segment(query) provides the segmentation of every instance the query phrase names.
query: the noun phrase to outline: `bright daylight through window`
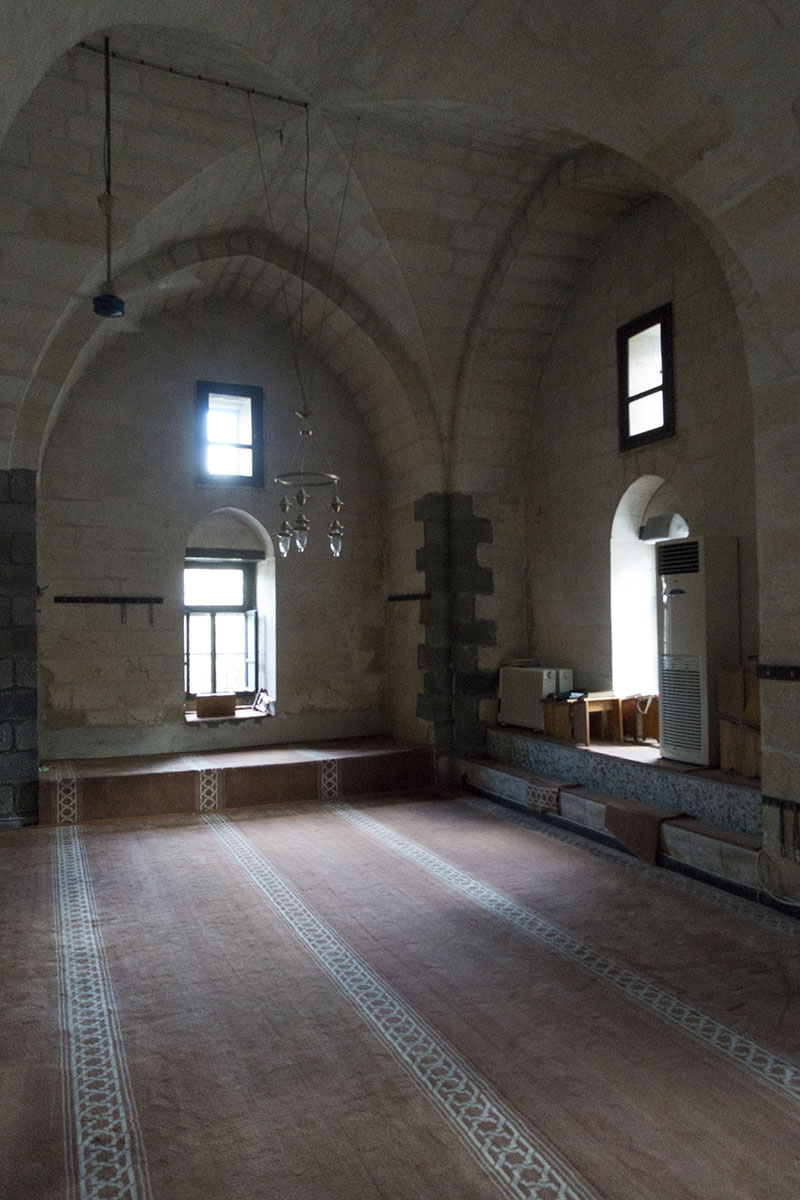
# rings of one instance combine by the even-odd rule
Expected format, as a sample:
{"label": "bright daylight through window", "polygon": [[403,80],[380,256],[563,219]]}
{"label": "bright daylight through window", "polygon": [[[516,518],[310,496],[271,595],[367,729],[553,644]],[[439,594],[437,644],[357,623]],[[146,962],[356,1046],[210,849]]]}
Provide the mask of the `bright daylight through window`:
{"label": "bright daylight through window", "polygon": [[250,486],[261,486],[263,482],[263,394],[261,388],[199,381],[196,392],[196,410],[199,470],[200,480]]}
{"label": "bright daylight through window", "polygon": [[672,312],[669,304],[621,327],[617,333],[620,421],[620,448],[624,450],[672,435],[675,427],[672,346]]}
{"label": "bright daylight through window", "polygon": [[252,697],[256,690],[256,666],[257,660],[254,564],[249,563],[206,564],[186,565],[184,572],[184,622],[185,688],[188,698],[200,693],[233,692],[243,698]]}

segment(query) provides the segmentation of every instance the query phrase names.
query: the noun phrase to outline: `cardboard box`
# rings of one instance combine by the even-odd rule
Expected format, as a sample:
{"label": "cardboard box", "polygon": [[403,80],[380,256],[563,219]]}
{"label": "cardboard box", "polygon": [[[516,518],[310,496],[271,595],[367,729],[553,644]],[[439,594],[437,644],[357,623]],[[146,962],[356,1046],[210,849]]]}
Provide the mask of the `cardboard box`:
{"label": "cardboard box", "polygon": [[760,729],[743,722],[740,728],[741,766],[741,774],[746,778],[760,778],[761,772],[761,742]]}
{"label": "cardboard box", "polygon": [[624,698],[622,702],[623,735],[625,739],[629,739],[638,743],[648,740],[659,741],[659,721],[658,696],[635,695]]}
{"label": "cardboard box", "polygon": [[742,744],[740,734],[741,726],[738,720],[720,717],[720,766],[723,771],[732,772],[738,775],[743,775]]}
{"label": "cardboard box", "polygon": [[235,716],[236,710],[236,693],[218,693],[198,694],[196,698],[196,710],[198,718],[229,717]]}
{"label": "cardboard box", "polygon": [[571,718],[573,705],[568,701],[558,701],[544,700],[542,703],[544,732],[549,736],[557,739],[569,741],[573,740],[573,732]]}
{"label": "cardboard box", "polygon": [[744,778],[760,778],[761,770],[761,737],[759,728],[737,720],[720,717],[720,766],[722,770],[734,773]]}
{"label": "cardboard box", "polygon": [[736,668],[720,668],[718,687],[718,705],[720,715],[730,718],[740,719],[744,716],[745,702],[745,692],[744,671],[740,666]]}
{"label": "cardboard box", "polygon": [[760,682],[756,675],[757,665],[749,662],[744,672],[745,702],[743,717],[745,721],[754,726],[760,726]]}

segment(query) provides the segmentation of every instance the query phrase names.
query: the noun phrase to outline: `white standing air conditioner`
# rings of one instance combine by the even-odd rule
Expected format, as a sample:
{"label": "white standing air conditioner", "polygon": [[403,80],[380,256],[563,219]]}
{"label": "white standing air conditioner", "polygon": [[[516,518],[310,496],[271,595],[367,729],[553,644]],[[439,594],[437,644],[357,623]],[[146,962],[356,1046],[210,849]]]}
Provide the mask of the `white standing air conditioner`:
{"label": "white standing air conditioner", "polygon": [[659,614],[659,735],[662,757],[708,766],[716,764],[719,752],[717,695],[719,668],[740,662],[737,542],[735,538],[687,538],[659,543],[655,551],[660,595]]}
{"label": "white standing air conditioner", "polygon": [[499,723],[519,726],[535,730],[543,729],[543,718],[542,699],[552,693],[572,690],[572,670],[563,668],[544,668],[524,666],[506,666],[499,669],[499,693],[500,705],[498,719]]}

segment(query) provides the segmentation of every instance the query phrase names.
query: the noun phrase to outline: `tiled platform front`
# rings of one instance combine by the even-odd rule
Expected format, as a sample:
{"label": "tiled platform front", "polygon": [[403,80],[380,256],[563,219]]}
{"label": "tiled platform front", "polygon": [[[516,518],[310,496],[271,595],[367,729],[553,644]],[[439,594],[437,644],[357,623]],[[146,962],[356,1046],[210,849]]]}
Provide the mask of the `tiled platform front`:
{"label": "tiled platform front", "polygon": [[39,789],[39,823],[60,825],[107,818],[201,812],[303,800],[314,801],[431,786],[435,783],[434,751],[425,747],[410,747],[386,739],[370,738],[339,742],[152,757],[58,761],[41,765]]}
{"label": "tiled platform front", "polygon": [[630,761],[567,744],[554,742],[534,734],[498,727],[489,731],[489,755],[498,762],[569,780],[621,799],[681,809],[689,815],[723,828],[757,837],[761,837],[762,825],[761,795],[756,787],[709,776],[701,771],[673,769]]}
{"label": "tiled platform front", "polygon": [[[644,823],[651,831],[652,841],[645,861],[689,870],[709,880],[729,883],[753,893],[759,892],[758,864],[761,842],[758,836],[725,828],[660,807],[655,803],[601,793],[563,778],[546,777],[527,768],[517,767],[487,759],[463,759],[458,761],[461,778],[466,785],[523,809],[565,820],[573,829],[582,830],[610,841],[618,841],[608,830],[607,810],[622,807],[635,813],[650,814]],[[544,793],[555,798],[542,804]],[[640,847],[631,845],[635,853],[641,853]],[[630,844],[624,834],[620,834],[625,844]]]}

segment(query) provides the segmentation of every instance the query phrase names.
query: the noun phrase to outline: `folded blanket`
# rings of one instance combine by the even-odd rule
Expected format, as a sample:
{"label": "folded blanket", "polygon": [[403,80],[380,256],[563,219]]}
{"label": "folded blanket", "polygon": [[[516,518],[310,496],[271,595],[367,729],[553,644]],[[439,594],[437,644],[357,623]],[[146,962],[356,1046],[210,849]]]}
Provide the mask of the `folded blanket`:
{"label": "folded blanket", "polygon": [[608,831],[637,857],[651,864],[655,864],[659,847],[659,834],[660,824],[664,821],[686,815],[680,810],[659,808],[640,805],[620,803],[606,806],[605,825]]}

